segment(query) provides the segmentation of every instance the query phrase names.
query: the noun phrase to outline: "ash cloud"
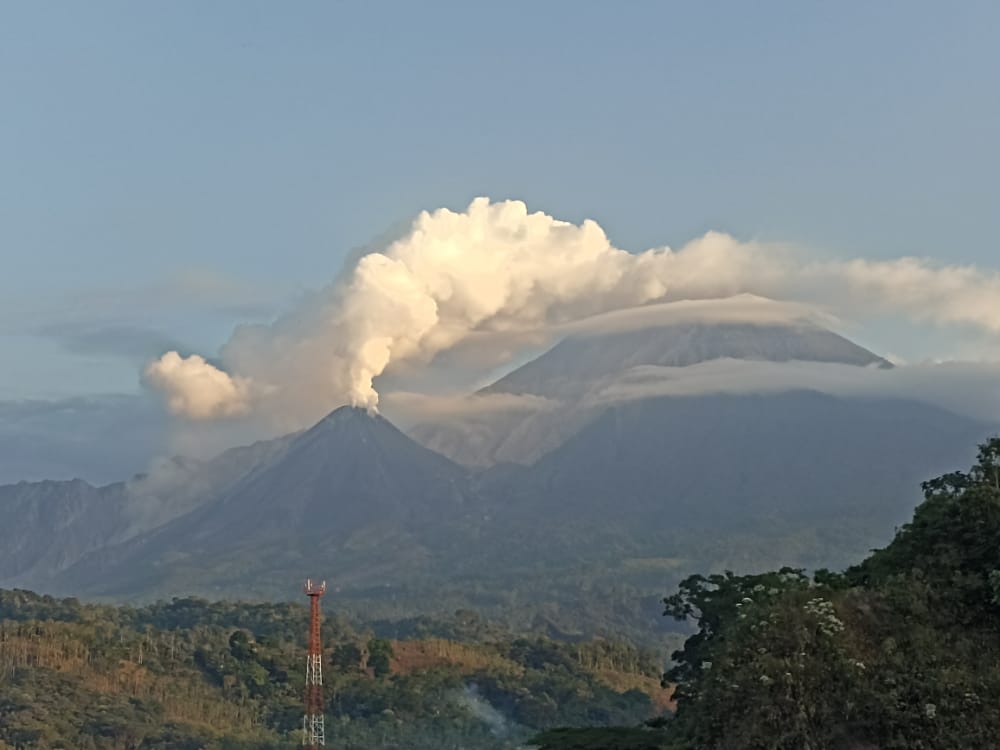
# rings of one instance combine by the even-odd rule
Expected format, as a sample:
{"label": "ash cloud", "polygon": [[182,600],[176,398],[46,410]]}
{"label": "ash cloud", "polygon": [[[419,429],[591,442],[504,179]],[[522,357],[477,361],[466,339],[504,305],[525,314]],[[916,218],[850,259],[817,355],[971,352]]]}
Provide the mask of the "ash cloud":
{"label": "ash cloud", "polygon": [[971,267],[939,266],[923,259],[819,261],[786,247],[739,241],[728,235],[712,231],[676,250],[664,247],[633,254],[614,247],[596,221],[573,224],[528,211],[523,202],[476,199],[462,213],[444,209],[419,214],[408,231],[378,251],[360,256],[336,281],[269,326],[241,326],[222,350],[218,365],[170,351],[147,367],[146,379],[166,394],[172,412],[193,419],[209,420],[250,414],[285,428],[303,426],[343,402],[377,409],[376,378],[432,362],[439,355],[479,339],[516,340],[560,329],[591,316],[661,302],[710,299],[746,294],[775,298],[854,318],[886,314],[924,323],[969,325],[1000,333],[1000,275]]}

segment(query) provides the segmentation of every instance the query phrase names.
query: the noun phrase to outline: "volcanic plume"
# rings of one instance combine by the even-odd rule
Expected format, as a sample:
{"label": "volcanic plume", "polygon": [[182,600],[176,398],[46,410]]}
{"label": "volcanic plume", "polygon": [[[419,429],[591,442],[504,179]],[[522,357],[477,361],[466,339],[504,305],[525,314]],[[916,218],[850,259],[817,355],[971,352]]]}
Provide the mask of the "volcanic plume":
{"label": "volcanic plume", "polygon": [[523,202],[477,198],[461,213],[444,208],[419,214],[406,234],[379,251],[363,255],[337,279],[269,326],[241,326],[221,351],[218,366],[201,357],[168,352],[146,367],[146,380],[164,392],[172,412],[193,419],[212,419],[246,414],[275,415],[303,425],[341,403],[376,410],[379,398],[374,379],[402,364],[424,363],[474,336],[537,333],[593,315],[661,301],[722,298],[744,293],[799,302],[837,313],[887,313],[938,323],[965,323],[1000,331],[1000,276],[969,267],[937,267],[921,259],[817,261],[786,247],[740,241],[724,233],[710,232],[675,251],[665,246],[634,254],[613,246],[600,226],[590,219],[576,225],[528,209]]}

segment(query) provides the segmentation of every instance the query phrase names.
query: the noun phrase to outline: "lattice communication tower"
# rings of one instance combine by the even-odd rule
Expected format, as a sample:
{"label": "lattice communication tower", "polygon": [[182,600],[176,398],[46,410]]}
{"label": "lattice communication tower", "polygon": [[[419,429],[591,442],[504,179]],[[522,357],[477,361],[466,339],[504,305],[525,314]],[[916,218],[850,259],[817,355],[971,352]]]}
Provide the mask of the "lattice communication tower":
{"label": "lattice communication tower", "polygon": [[322,674],[322,652],[320,632],[320,600],[326,591],[326,581],[316,584],[310,579],[304,584],[304,593],[310,598],[310,625],[306,669],[305,692],[305,714],[303,720],[303,746],[312,749],[325,747],[325,737]]}

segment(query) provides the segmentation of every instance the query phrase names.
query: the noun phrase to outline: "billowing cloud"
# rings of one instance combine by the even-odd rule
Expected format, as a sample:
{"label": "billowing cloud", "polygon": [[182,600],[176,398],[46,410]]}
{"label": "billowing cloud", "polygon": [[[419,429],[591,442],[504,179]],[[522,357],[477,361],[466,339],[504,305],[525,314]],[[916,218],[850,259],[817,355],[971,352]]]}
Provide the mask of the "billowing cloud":
{"label": "billowing cloud", "polygon": [[478,198],[462,213],[444,209],[419,214],[408,232],[379,251],[363,255],[340,278],[270,326],[242,326],[220,353],[225,372],[196,356],[184,359],[172,351],[148,367],[148,380],[163,389],[174,412],[202,420],[253,412],[290,424],[305,424],[341,403],[377,407],[374,379],[403,365],[425,362],[478,336],[510,337],[562,327],[589,316],[657,302],[707,299],[749,294],[797,302],[853,317],[888,313],[922,321],[971,324],[1000,332],[1000,275],[968,267],[938,267],[924,260],[818,262],[784,247],[741,241],[713,231],[676,250],[660,247],[635,254],[614,247],[598,224],[588,220],[577,226],[527,209],[523,202]]}
{"label": "billowing cloud", "polygon": [[236,416],[248,412],[250,386],[247,380],[238,376],[233,377],[214,366],[197,354],[183,359],[177,352],[169,352],[147,366],[145,375],[150,383],[165,393],[170,408],[174,413],[196,419]]}

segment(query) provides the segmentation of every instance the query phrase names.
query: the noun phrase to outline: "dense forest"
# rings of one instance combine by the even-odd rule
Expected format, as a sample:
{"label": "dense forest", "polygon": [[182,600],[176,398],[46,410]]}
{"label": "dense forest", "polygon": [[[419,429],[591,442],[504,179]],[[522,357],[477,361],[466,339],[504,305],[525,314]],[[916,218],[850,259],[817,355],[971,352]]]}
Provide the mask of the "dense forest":
{"label": "dense forest", "polygon": [[762,574],[691,576],[665,602],[667,616],[696,623],[697,631],[676,654],[664,681],[676,684],[677,713],[671,721],[656,720],[634,729],[564,730],[546,732],[537,739],[543,750],[886,750],[995,748],[1000,734],[1000,438],[983,445],[971,471],[950,473],[923,484],[924,500],[890,545],[842,573],[786,569]]}
{"label": "dense forest", "polygon": [[[211,603],[197,599],[178,599],[140,608],[93,605],[16,590],[0,592],[0,748],[230,750],[300,746],[306,609],[292,604]],[[667,711],[669,696],[658,685],[663,659],[656,653],[605,640],[560,643],[543,637],[517,637],[467,611],[449,617],[378,623],[364,627],[333,616],[323,622],[328,743],[344,749],[394,748],[423,749],[518,747],[539,730],[560,725],[606,725],[636,723]]]}

